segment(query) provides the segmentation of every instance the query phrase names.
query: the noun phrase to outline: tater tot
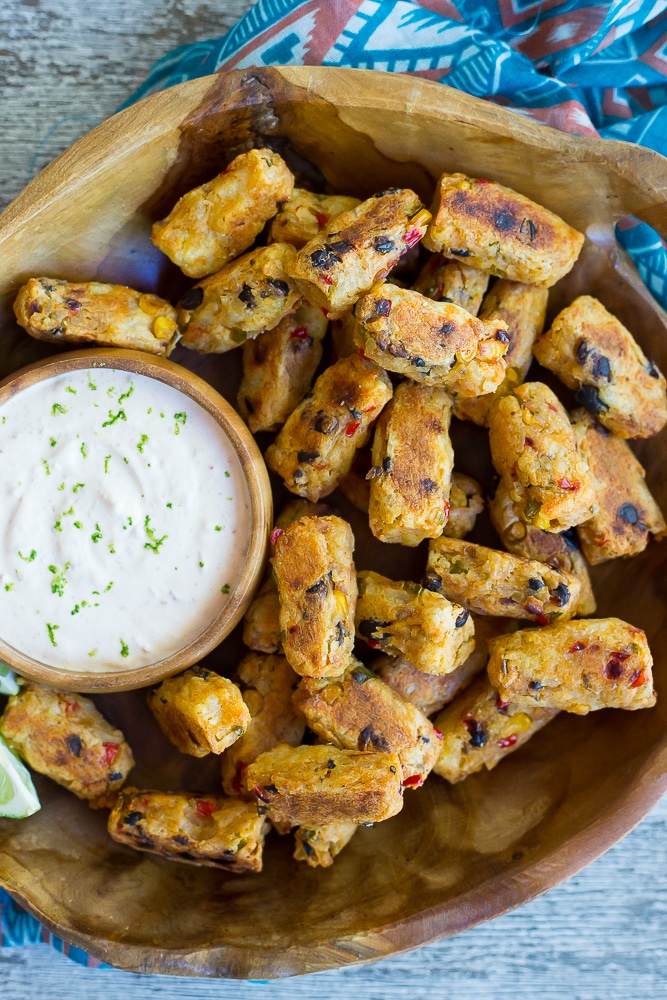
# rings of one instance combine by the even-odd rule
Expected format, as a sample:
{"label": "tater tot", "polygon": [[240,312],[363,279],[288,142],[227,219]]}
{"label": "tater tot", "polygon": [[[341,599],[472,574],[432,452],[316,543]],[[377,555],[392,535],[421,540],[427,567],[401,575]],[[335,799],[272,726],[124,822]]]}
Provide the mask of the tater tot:
{"label": "tater tot", "polygon": [[644,632],[617,618],[559,622],[541,629],[527,629],[491,640],[488,673],[502,700],[522,706],[540,706],[560,709],[582,715],[592,710],[607,708],[639,709],[653,706],[656,699],[652,684],[652,658]]}
{"label": "tater tot", "polygon": [[272,241],[289,243],[298,249],[317,236],[334,219],[342,213],[350,211],[360,204],[360,199],[351,196],[317,194],[304,189],[295,187],[289,199],[282,204],[271,225],[270,237]]}
{"label": "tater tot", "polygon": [[200,353],[224,353],[267,330],[271,330],[293,310],[300,296],[293,284],[286,276],[285,267],[295,251],[289,244],[273,244],[253,251],[233,261],[186,292],[179,302],[178,319],[183,335],[181,344]]}
{"label": "tater tot", "polygon": [[59,279],[41,277],[31,279],[19,289],[14,305],[15,316],[19,324],[34,338],[51,343],[92,344],[142,350],[156,355],[169,356],[178,338],[177,312],[167,301],[149,293],[143,293],[127,287],[96,282],[70,282]]}
{"label": "tater tot", "polygon": [[222,869],[232,872],[260,872],[262,868],[262,854],[265,834],[269,827],[263,816],[258,816],[254,803],[235,798],[228,799],[218,796],[184,792],[176,793],[128,788],[121,791],[108,819],[108,832],[115,841],[139,851],[144,851],[176,861]]}
{"label": "tater tot", "polygon": [[489,412],[489,439],[493,464],[503,480],[513,500],[520,505],[522,520],[551,532],[563,531],[587,520],[595,513],[596,504],[588,466],[578,447],[577,438],[566,411],[553,392],[544,383],[532,382],[517,387],[511,394],[495,400]]}
{"label": "tater tot", "polygon": [[538,334],[543,330],[548,294],[546,289],[500,278],[486,296],[479,312],[479,318],[487,321],[499,319],[507,324],[507,334],[510,340],[508,351],[505,356],[506,372],[504,380],[494,393],[470,399],[458,399],[453,412],[459,419],[468,419],[481,426],[488,425],[488,413],[494,398],[507,394],[524,381],[532,360],[533,345]]}
{"label": "tater tot", "polygon": [[243,346],[243,377],[237,394],[237,408],[253,433],[278,430],[310,388],[313,377],[322,356],[322,341],[327,329],[327,321],[319,308],[303,303],[293,313],[283,318],[275,328],[261,334],[255,339],[248,340]]}
{"label": "tater tot", "polygon": [[394,395],[378,420],[373,440],[369,506],[369,524],[372,532],[380,541],[414,547],[426,538],[438,537],[442,532],[450,512],[450,494],[454,455],[449,433],[451,414],[451,399],[444,388],[423,386],[406,380],[396,388]]}
{"label": "tater tot", "polygon": [[484,503],[480,484],[472,478],[454,470],[452,474],[452,481],[449,501],[450,505],[449,517],[442,533],[449,537],[462,538],[473,530],[477,516],[484,510]]}
{"label": "tater tot", "polygon": [[330,867],[335,858],[349,842],[358,829],[358,824],[349,822],[338,822],[312,828],[304,827],[298,827],[295,833],[295,850],[293,856],[295,860],[304,861],[311,867]]}
{"label": "tater tot", "polygon": [[596,299],[590,296],[580,296],[556,316],[550,328],[539,337],[533,348],[538,362],[555,373],[564,384],[575,391],[575,399],[620,438],[647,438],[659,432],[667,421],[667,403],[666,380],[652,360],[648,360],[628,329]]}
{"label": "tater tot", "polygon": [[294,410],[266,454],[268,465],[282,477],[288,489],[314,502],[330,494],[350,469],[356,450],[366,442],[369,426],[378,416],[392,394],[391,382],[385,372],[375,363],[355,355],[342,359],[323,372],[316,381],[312,390]]}
{"label": "tater tot", "polygon": [[590,579],[587,562],[577,544],[574,529],[561,533],[548,532],[524,522],[520,515],[519,505],[512,500],[505,484],[501,479],[489,501],[490,517],[504,547],[515,555],[549,564],[558,571],[574,575],[581,584],[575,614],[581,616],[593,614],[596,609],[596,603]]}
{"label": "tater tot", "polygon": [[305,721],[295,710],[292,700],[293,691],[299,679],[283,656],[250,654],[243,658],[237,669],[237,679],[251,718],[245,733],[222,755],[222,781],[225,792],[229,795],[238,795],[245,791],[245,770],[260,755],[280,743],[296,746],[300,744],[305,730]]}
{"label": "tater tot", "polygon": [[316,677],[329,676],[339,673],[346,667],[354,644],[354,619],[357,596],[357,585],[353,559],[354,539],[350,525],[338,516],[303,518],[284,529],[275,541],[275,553],[272,561],[280,602],[280,621],[283,649],[289,663],[298,674]]}
{"label": "tater tot", "polygon": [[432,208],[433,218],[423,242],[428,249],[448,257],[463,258],[467,264],[498,276],[530,284],[550,287],[571,270],[578,257],[584,242],[584,235],[575,230],[553,213],[524,196],[500,184],[455,173],[442,175],[436,190]]}
{"label": "tater tot", "polygon": [[659,539],[667,536],[667,525],[661,511],[646,485],[644,469],[625,440],[615,436],[585,410],[578,410],[571,415],[575,425],[582,425],[585,429],[581,445],[591,473],[598,511],[590,520],[578,526],[577,531],[586,558],[592,565],[621,556],[632,556],[644,550],[652,533]]}
{"label": "tater tot", "polygon": [[165,680],[148,694],[147,702],[162,732],[181,752],[202,758],[210,753],[220,754],[240,737],[248,727],[251,717],[237,686],[229,679],[198,665],[181,674]]}
{"label": "tater tot", "polygon": [[304,716],[309,727],[326,741],[342,749],[390,752],[397,754],[401,762],[405,787],[419,787],[431,771],[439,752],[439,738],[431,723],[417,707],[401,698],[392,688],[352,656],[347,669],[337,677],[320,679],[305,677],[301,680],[294,694],[294,704]]}
{"label": "tater tot", "polygon": [[509,342],[505,323],[499,320],[487,323],[477,319],[456,305],[444,302],[435,302],[417,292],[400,288],[388,281],[373,287],[355,306],[355,316],[358,322],[355,335],[365,355],[385,368],[422,384],[445,386],[453,396],[474,396],[495,391],[505,377],[505,355]]}
{"label": "tater tot", "polygon": [[308,300],[325,309],[332,319],[348,312],[360,296],[391,270],[405,252],[422,238],[430,218],[416,194],[408,189],[391,189],[377,194],[336,218],[302,248],[288,265],[288,273]]}
{"label": "tater tot", "polygon": [[105,798],[114,793],[122,786],[134,764],[133,754],[122,732],[106,721],[90,699],[80,695],[57,691],[36,683],[23,681],[18,693],[10,697],[0,722],[0,731],[10,747],[34,770],[50,778],[80,798],[105,804]]}
{"label": "tater tot", "polygon": [[436,301],[443,301],[453,303],[473,315],[477,315],[489,283],[489,274],[478,270],[461,262],[448,260],[439,255],[432,255],[423,268],[411,288]]}
{"label": "tater tot", "polygon": [[442,733],[443,738],[439,757],[433,771],[451,783],[456,783],[485,767],[490,771],[506,756],[521,747],[540,729],[558,714],[558,710],[539,706],[519,707],[515,704],[502,701],[486,675],[478,679],[458,698],[436,717],[435,725]]}
{"label": "tater tot", "polygon": [[430,541],[428,561],[429,586],[433,586],[436,591],[476,613],[532,620],[544,624],[559,618],[568,619],[575,614],[580,591],[580,581],[571,574],[559,572],[546,564],[462,540],[443,537]]}
{"label": "tater tot", "polygon": [[247,770],[247,787],[258,799],[258,811],[265,813],[272,821],[302,826],[315,827],[341,822],[351,822],[357,824],[379,822],[397,814],[403,807],[402,769],[398,757],[395,753],[342,750],[332,746],[279,746],[263,754]]}
{"label": "tater tot", "polygon": [[359,593],[356,616],[356,632],[371,648],[403,658],[423,672],[440,675],[451,673],[467,658],[474,648],[474,626],[468,611],[459,605],[451,603],[443,596],[410,581],[397,582],[371,571],[361,571],[358,576]]}
{"label": "tater tot", "polygon": [[267,220],[276,214],[278,204],[288,199],[293,191],[294,178],[281,157],[268,148],[250,150],[235,157],[227,167],[213,179],[183,195],[165,219],[152,225],[152,242],[190,277],[201,278],[217,271],[249,247],[262,230]]}

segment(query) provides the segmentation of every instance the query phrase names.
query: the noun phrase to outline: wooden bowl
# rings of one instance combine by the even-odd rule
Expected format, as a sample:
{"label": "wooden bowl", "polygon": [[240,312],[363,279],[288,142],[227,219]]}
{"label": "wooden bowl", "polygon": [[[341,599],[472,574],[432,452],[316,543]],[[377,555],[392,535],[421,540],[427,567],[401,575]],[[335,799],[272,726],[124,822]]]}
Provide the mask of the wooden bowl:
{"label": "wooden bowl", "polygon": [[[597,857],[634,826],[657,801],[667,784],[667,545],[652,544],[629,564],[621,559],[595,568],[593,578],[601,616],[617,615],[646,630],[656,659],[657,707],[643,712],[603,711],[584,718],[563,714],[491,772],[480,773],[453,787],[434,777],[407,797],[402,813],[386,823],[360,831],[330,869],[312,869],[291,860],[291,837],[270,837],[261,875],[233,876],[167,862],[120,847],[107,839],[104,817],[49,781],[37,781],[44,809],[25,821],[0,821],[0,880],[56,933],[118,967],[148,972],[258,978],[285,976],[371,960],[460,931],[541,894]],[[613,237],[616,220],[632,212],[667,235],[667,161],[654,153],[628,144],[567,136],[433,82],[401,76],[349,70],[289,67],[243,71],[196,80],[152,97],[101,125],[45,170],[0,217],[2,365],[7,374],[41,350],[12,324],[10,305],[18,285],[33,274],[120,281],[175,298],[186,283],[148,241],[150,222],[164,215],[180,193],[211,176],[239,150],[270,141],[321,186],[325,178],[337,191],[364,196],[387,186],[410,185],[429,201],[439,172],[454,169],[502,181],[543,203],[590,237],[575,270],[551,291],[551,312],[583,291],[598,296],[635,331],[644,349],[667,371],[666,319]],[[219,761],[197,761],[176,753],[158,730],[139,691],[95,698],[107,718],[124,729],[139,761],[131,779],[138,787],[219,789]],[[370,539],[362,518],[336,493],[330,500],[354,523],[358,566],[418,580],[426,562],[422,548],[405,555]],[[232,400],[239,375],[238,352],[206,358],[179,351],[179,358]],[[484,431],[460,424],[453,440],[459,469],[486,478],[489,470]],[[636,446],[656,498],[667,509],[665,434]],[[231,671],[241,650],[232,636],[209,659],[213,666]]]}
{"label": "wooden bowl", "polygon": [[184,394],[210,414],[228,438],[241,465],[250,500],[251,520],[246,561],[239,581],[218,613],[196,638],[181,646],[178,637],[174,637],[175,651],[156,662],[132,669],[100,672],[85,670],[64,670],[36,660],[11,646],[3,640],[0,627],[0,658],[24,676],[56,688],[79,692],[127,691],[151,685],[200,661],[227,637],[242,618],[260,581],[265,564],[269,533],[272,522],[272,498],[268,474],[261,454],[245,423],[234,409],[210,384],[181,365],[135,350],[93,348],[64,353],[32,363],[0,382],[0,404],[35,383],[75,370],[101,368],[120,369],[157,380]]}

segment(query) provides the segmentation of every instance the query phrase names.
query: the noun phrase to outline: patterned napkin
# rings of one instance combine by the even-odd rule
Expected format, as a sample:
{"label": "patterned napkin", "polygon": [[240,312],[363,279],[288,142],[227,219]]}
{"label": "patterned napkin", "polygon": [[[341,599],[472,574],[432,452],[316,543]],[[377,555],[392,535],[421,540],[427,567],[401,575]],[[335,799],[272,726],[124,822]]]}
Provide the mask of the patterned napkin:
{"label": "patterned napkin", "polygon": [[[438,81],[509,108],[525,116],[570,133],[636,142],[667,155],[667,0],[423,0],[259,0],[232,29],[220,38],[181,46],[158,61],[124,107],[158,90],[217,71],[268,65],[330,65],[409,73]],[[632,257],[643,280],[661,305],[667,309],[667,246],[648,225],[629,218],[617,226],[617,237]],[[51,934],[0,889],[0,933],[3,946],[45,941],[83,965],[100,966],[97,960]]]}

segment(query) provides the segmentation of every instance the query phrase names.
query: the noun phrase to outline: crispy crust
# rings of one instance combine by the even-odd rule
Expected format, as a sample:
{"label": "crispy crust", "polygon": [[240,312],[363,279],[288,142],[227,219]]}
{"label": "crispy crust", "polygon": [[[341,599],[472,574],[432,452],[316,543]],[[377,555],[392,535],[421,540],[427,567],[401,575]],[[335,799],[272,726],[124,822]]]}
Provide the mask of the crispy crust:
{"label": "crispy crust", "polygon": [[544,624],[559,618],[568,619],[575,613],[580,591],[580,581],[571,574],[559,572],[545,563],[527,559],[462,540],[443,537],[429,542],[428,571],[428,584],[450,599],[479,614],[532,620]]}
{"label": "crispy crust", "polygon": [[487,323],[472,316],[459,306],[445,302],[436,302],[412,290],[400,288],[389,281],[374,286],[355,306],[355,316],[358,322],[355,336],[365,355],[384,367],[425,385],[442,385],[454,396],[474,396],[495,391],[505,377],[505,355],[509,342],[504,321],[496,320]]}
{"label": "crispy crust", "polygon": [[427,249],[441,253],[447,257],[464,258],[467,264],[495,275],[530,284],[550,287],[571,270],[583,246],[584,237],[553,213],[504,185],[455,173],[442,175],[435,193],[432,209],[433,218],[423,242]]}
{"label": "crispy crust", "polygon": [[288,489],[314,502],[330,494],[350,469],[356,449],[365,443],[370,423],[377,418],[392,394],[391,382],[385,372],[375,363],[355,355],[342,359],[323,372],[316,381],[312,393],[307,395],[290,416],[266,455],[268,465],[282,477]]}
{"label": "crispy crust", "polygon": [[237,394],[237,408],[253,433],[261,431],[277,431],[310,388],[315,371],[322,357],[322,341],[327,329],[327,321],[319,308],[303,303],[293,313],[283,318],[275,328],[247,341],[243,346],[243,377]]}
{"label": "crispy crust", "polygon": [[451,673],[468,657],[474,647],[474,626],[469,614],[459,605],[450,603],[445,597],[411,582],[396,582],[372,571],[363,571],[358,574],[359,593],[356,616],[356,634],[373,648],[403,658],[424,672],[439,675]]}
{"label": "crispy crust", "polygon": [[342,315],[352,307],[359,297],[389,272],[407,250],[422,238],[431,216],[423,207],[417,195],[409,189],[393,189],[375,195],[336,218],[302,248],[288,266],[288,272],[306,298],[314,304],[327,310],[331,319]]}
{"label": "crispy crust", "polygon": [[433,771],[451,783],[456,783],[485,767],[490,771],[506,756],[522,746],[540,729],[558,714],[558,710],[535,706],[519,708],[516,704],[503,703],[485,675],[477,680],[454,702],[436,718],[435,725],[443,734],[442,748]]}
{"label": "crispy crust", "polygon": [[489,274],[458,261],[448,260],[439,255],[433,255],[424,265],[412,287],[416,291],[436,301],[450,302],[464,309],[475,317],[478,313],[489,284]]}
{"label": "crispy crust", "polygon": [[342,749],[378,751],[395,753],[399,756],[405,777],[416,787],[423,782],[432,769],[439,752],[439,740],[433,727],[424,714],[412,704],[404,700],[390,686],[352,657],[344,673],[334,678],[325,679],[303,678],[294,694],[294,704],[304,716],[309,727],[326,741]]}
{"label": "crispy crust", "polygon": [[494,398],[508,394],[517,385],[524,381],[532,360],[532,351],[535,338],[543,331],[548,294],[546,289],[500,278],[495,284],[484,300],[479,316],[486,321],[502,319],[506,324],[510,343],[505,359],[506,371],[504,380],[494,393],[471,399],[461,399],[456,402],[454,413],[459,419],[468,419],[481,426],[487,426],[489,410]]}
{"label": "crispy crust", "polygon": [[121,792],[108,820],[108,832],[114,840],[126,846],[177,861],[203,866],[220,868],[232,872],[260,872],[262,868],[262,854],[265,834],[269,825],[257,812],[255,805],[237,798],[227,799],[216,796],[184,792],[176,793],[128,788]]}
{"label": "crispy crust", "polygon": [[572,531],[561,533],[548,532],[524,522],[521,517],[519,505],[512,500],[502,479],[497,485],[494,495],[489,501],[489,511],[491,519],[504,547],[515,555],[549,564],[558,571],[574,575],[581,584],[575,614],[581,616],[593,614],[597,608],[586,560],[577,545]]}
{"label": "crispy crust", "polygon": [[645,471],[627,443],[614,435],[585,410],[579,410],[572,414],[572,419],[585,429],[582,437],[581,448],[588,462],[592,478],[598,510],[592,519],[577,527],[577,531],[586,559],[593,565],[612,558],[635,555],[646,548],[650,533],[661,539],[667,534],[667,526],[661,511],[645,483]]}
{"label": "crispy crust", "polygon": [[644,438],[656,434],[667,422],[667,382],[653,362],[648,360],[630,332],[596,299],[590,296],[580,296],[556,316],[550,329],[537,339],[533,350],[539,363],[554,372],[569,388],[576,390],[576,400],[593,413],[603,425],[622,438]]}
{"label": "crispy crust", "polygon": [[75,283],[53,278],[32,278],[19,289],[14,305],[15,316],[19,324],[34,338],[51,343],[98,344],[131,349],[140,349],[159,356],[169,356],[178,339],[177,312],[167,301],[149,293],[143,293],[124,286],[90,282]]}
{"label": "crispy crust", "polygon": [[276,243],[250,252],[232,261],[185,293],[179,304],[178,319],[183,335],[181,344],[200,353],[224,353],[267,330],[271,330],[293,310],[299,298],[299,294],[286,273],[286,266],[295,253],[294,248],[286,244]]}
{"label": "crispy crust", "polygon": [[489,412],[489,439],[493,464],[503,480],[513,501],[520,505],[522,517],[526,522],[551,532],[563,531],[587,520],[595,513],[595,497],[587,464],[578,447],[576,435],[565,410],[553,392],[544,383],[533,382],[520,385],[509,395],[495,400]]}
{"label": "crispy crust", "polygon": [[152,242],[190,277],[201,278],[217,271],[248,248],[259,234],[268,219],[275,215],[279,203],[289,198],[293,190],[294,178],[281,157],[271,149],[252,149],[234,158],[224,171],[208,182],[183,195],[165,219],[152,225]]}
{"label": "crispy crust", "polygon": [[250,723],[251,717],[238,688],[227,678],[197,665],[179,675],[167,679],[147,694],[147,702],[163,733],[181,752],[202,758],[210,753],[220,754],[243,735]]}
{"label": "crispy crust", "polygon": [[339,822],[313,828],[298,827],[295,833],[295,850],[293,856],[296,860],[304,861],[311,867],[329,867],[340,852],[349,842],[358,829],[357,823]]}
{"label": "crispy crust", "polygon": [[122,732],[108,723],[89,699],[79,695],[56,691],[32,682],[24,681],[18,693],[10,697],[0,722],[0,731],[10,747],[18,753],[33,770],[45,775],[84,800],[103,800],[122,786],[134,764],[133,754]]}
{"label": "crispy crust", "polygon": [[284,653],[294,670],[301,675],[320,677],[340,673],[347,665],[354,643],[354,618],[357,596],[357,584],[353,559],[354,539],[350,525],[339,517],[305,517],[289,526],[277,537],[272,561],[280,602],[280,625]]}
{"label": "crispy crust", "polygon": [[441,535],[449,514],[449,502],[454,456],[449,434],[451,400],[446,391],[438,387],[426,387],[407,381],[397,387],[391,400],[378,420],[373,441],[369,507],[369,524],[373,535],[382,541],[414,547],[426,538],[433,538]]}
{"label": "crispy crust", "polygon": [[295,187],[290,197],[281,207],[271,225],[270,240],[289,243],[300,250],[307,242],[317,237],[323,228],[342,213],[350,211],[360,204],[360,199],[348,196],[319,194]]}
{"label": "crispy crust", "polygon": [[299,679],[283,656],[249,654],[242,659],[237,670],[237,679],[251,718],[247,731],[222,756],[222,781],[224,790],[229,796],[247,793],[245,787],[245,770],[261,754],[282,742],[296,747],[302,740],[305,728],[305,720],[295,711],[292,701],[293,690]]}
{"label": "crispy crust", "polygon": [[449,500],[450,504],[450,510],[449,517],[442,533],[448,537],[462,538],[473,530],[477,516],[484,510],[484,503],[480,484],[472,478],[454,470],[452,474],[451,488]]}
{"label": "crispy crust", "polygon": [[316,827],[341,822],[348,822],[357,824],[379,822],[397,814],[403,807],[401,766],[398,756],[392,753],[343,750],[330,746],[300,746],[295,748],[281,744],[261,756],[247,769],[247,788],[256,795],[259,809],[266,812],[272,821],[310,827]]}
{"label": "crispy crust", "polygon": [[542,629],[525,630],[490,641],[489,678],[503,701],[511,701],[519,706],[541,706],[562,709],[577,714],[586,714],[592,710],[607,708],[639,709],[653,706],[656,699],[652,686],[652,658],[644,632],[616,618],[560,622]]}

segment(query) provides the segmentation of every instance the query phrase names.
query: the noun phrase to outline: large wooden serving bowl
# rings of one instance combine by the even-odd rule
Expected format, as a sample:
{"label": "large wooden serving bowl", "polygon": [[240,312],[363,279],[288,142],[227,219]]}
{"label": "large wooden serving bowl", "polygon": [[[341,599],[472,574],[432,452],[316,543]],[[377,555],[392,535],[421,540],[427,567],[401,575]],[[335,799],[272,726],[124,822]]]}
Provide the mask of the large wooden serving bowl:
{"label": "large wooden serving bowl", "polygon": [[[601,616],[617,615],[646,630],[656,661],[657,708],[639,712],[602,711],[583,718],[562,714],[523,749],[490,771],[453,786],[432,778],[421,791],[406,794],[403,813],[375,829],[361,829],[331,869],[310,869],[291,860],[292,838],[269,837],[262,875],[237,876],[166,862],[119,847],[106,837],[104,812],[96,812],[49,781],[37,781],[44,809],[26,821],[0,820],[0,881],[51,929],[102,959],[132,970],[253,978],[285,976],[371,960],[462,930],[541,894],[600,855],[642,818],[667,787],[667,543],[654,544],[630,563],[620,560],[596,568],[593,578]],[[506,183],[549,207],[590,237],[577,267],[551,292],[551,312],[583,291],[597,296],[635,332],[646,352],[667,371],[666,317],[648,294],[613,237],[614,222],[632,212],[667,234],[667,160],[627,144],[569,137],[435,83],[399,76],[348,70],[291,67],[233,73],[196,80],[150,98],[100,126],[44,171],[0,217],[1,376],[38,356],[43,347],[32,342],[12,323],[11,301],[19,284],[33,274],[123,282],[175,298],[185,286],[182,276],[149,244],[150,222],[166,213],[180,193],[215,174],[234,154],[269,141],[322,185],[318,170],[337,191],[364,196],[387,186],[410,185],[428,202],[440,171],[459,170]],[[181,757],[161,736],[139,691],[97,697],[101,710],[124,730],[139,760],[131,781],[139,787],[218,789],[220,763]],[[412,553],[371,541],[360,517],[336,493],[331,499],[354,524],[358,566],[418,580],[426,560],[422,548]],[[174,359],[188,365],[231,399],[239,376],[239,352],[204,359],[180,349]],[[489,478],[485,433],[460,424],[454,442],[459,469]],[[667,435],[637,445],[654,494],[667,511]],[[231,638],[211,656],[212,665],[231,672],[240,650]]]}

